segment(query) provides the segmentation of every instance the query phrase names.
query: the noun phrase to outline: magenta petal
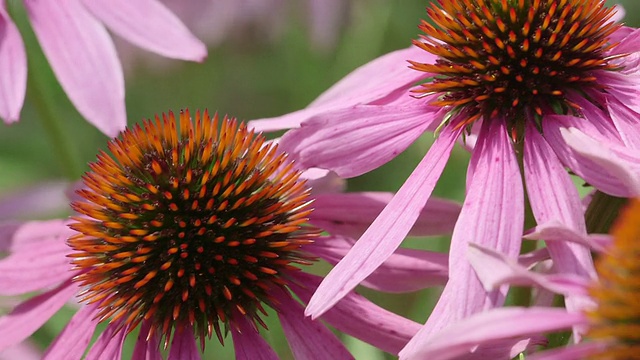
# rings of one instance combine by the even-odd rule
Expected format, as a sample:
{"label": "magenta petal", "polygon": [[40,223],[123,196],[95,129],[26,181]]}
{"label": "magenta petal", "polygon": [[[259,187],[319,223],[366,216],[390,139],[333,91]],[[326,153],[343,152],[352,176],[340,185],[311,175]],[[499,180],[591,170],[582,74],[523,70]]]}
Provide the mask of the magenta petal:
{"label": "magenta petal", "polygon": [[558,221],[552,221],[538,225],[525,235],[524,238],[534,240],[543,240],[547,242],[571,242],[602,252],[606,251],[611,242],[611,236],[604,234],[593,234],[579,233],[563,224]]}
{"label": "magenta petal", "polygon": [[413,354],[413,358],[420,359],[441,360],[454,359],[471,351],[476,345],[485,344],[516,337],[526,337],[546,332],[565,329],[574,325],[587,323],[587,319],[581,314],[569,313],[562,309],[548,308],[527,308],[511,307],[509,308],[499,308],[473,315],[456,323],[434,334],[430,341]]}
{"label": "magenta petal", "polygon": [[394,197],[341,262],[335,266],[322,283],[310,301],[305,314],[315,317],[319,316],[331,307],[380,266],[399,246],[417,219],[429,198],[442,171],[447,162],[456,139],[461,131],[451,131],[444,129],[429,151]]}
{"label": "magenta petal", "polygon": [[147,341],[147,337],[151,328],[151,321],[143,321],[141,325],[140,332],[137,339],[132,356],[132,360],[162,360],[162,356],[159,350],[159,339],[155,332],[151,336]]}
{"label": "magenta petal", "polygon": [[473,170],[473,175],[468,183],[467,195],[451,241],[449,264],[455,267],[455,271],[450,271],[449,280],[436,306],[425,325],[401,352],[401,357],[413,357],[429,340],[432,335],[451,323],[487,308],[502,305],[507,289],[486,293],[467,258],[468,243],[472,240],[503,253],[512,258],[516,259],[520,249],[524,218],[524,196],[518,163],[503,121],[493,121],[484,124],[471,160],[470,166]]}
{"label": "magenta petal", "polygon": [[[350,292],[331,309],[324,314],[320,319],[328,323],[340,331],[355,337],[391,354],[397,354],[421,326],[415,322],[381,308],[360,295]],[[314,289],[321,283],[321,277],[302,272],[298,272],[293,275],[303,286],[299,286],[294,283],[290,286],[295,294],[304,302],[308,302],[312,295]],[[357,313],[357,320],[352,319]]]}
{"label": "magenta petal", "polygon": [[304,309],[298,302],[279,289],[271,294],[277,299],[279,306],[278,316],[290,347],[295,359],[321,360],[326,359],[353,359],[351,355],[338,338],[321,322],[304,316]]}
{"label": "magenta petal", "polygon": [[[632,53],[640,51],[640,29],[636,29],[628,27],[623,27],[614,33],[615,34],[619,33],[615,41],[621,41],[618,45],[612,49],[614,54],[623,54]],[[621,37],[622,35],[622,39],[618,39]]]}
{"label": "magenta petal", "polygon": [[72,283],[70,279],[57,287],[49,291],[34,297],[24,302],[17,306],[9,313],[0,318],[0,334],[4,334],[0,338],[0,351],[9,346],[19,343],[31,335],[46,322],[78,291],[77,285]]}
{"label": "magenta petal", "polygon": [[[448,279],[448,255],[444,253],[410,249],[398,248],[387,260],[362,282],[362,286],[385,292],[398,293],[415,291],[436,285],[444,285]],[[348,252],[354,244],[353,240],[339,236],[321,237],[313,244],[309,245],[309,252],[334,265],[338,263]]]}
{"label": "magenta petal", "polygon": [[70,359],[81,359],[87,348],[90,342],[98,321],[91,320],[97,313],[95,306],[81,306],[80,308],[65,327],[58,335],[54,341],[49,347],[44,355],[43,360],[54,360],[67,358]]}
{"label": "magenta petal", "polygon": [[238,331],[231,330],[231,333],[233,338],[236,360],[278,360],[279,358],[268,343],[261,337],[253,325],[248,322],[244,316],[240,316],[234,321],[238,327]]}
{"label": "magenta petal", "polygon": [[183,327],[178,329],[174,332],[174,336],[172,341],[168,359],[193,360],[200,360],[201,358],[199,351],[197,347],[192,327]]}
{"label": "magenta petal", "polygon": [[127,327],[118,331],[119,325],[115,324],[109,324],[101,334],[91,348],[86,357],[87,360],[110,360],[115,359],[117,360],[122,358],[122,350],[127,331]]}
{"label": "magenta petal", "polygon": [[94,1],[82,0],[83,5],[90,10],[92,14],[103,22],[113,31],[122,37],[138,46],[167,57],[186,60],[203,61],[207,54],[206,46],[194,36],[180,20],[166,7],[161,2],[154,0],[140,0],[132,1],[126,0]]}
{"label": "magenta petal", "polygon": [[[393,193],[381,192],[360,192],[358,193],[346,193],[316,194],[314,202],[314,211],[310,217],[312,223],[334,235],[343,235],[355,238],[359,238],[380,213],[393,197]],[[428,236],[451,233],[460,211],[461,206],[456,202],[434,198],[430,198],[420,214],[416,222],[408,234],[412,236]]]}
{"label": "magenta petal", "polygon": [[410,106],[387,106],[361,105],[320,114],[304,123],[301,128],[289,131],[281,138],[280,145],[283,150],[293,155],[303,168],[318,167],[332,170],[342,177],[354,177],[375,169],[391,160],[404,150],[426,131],[431,122],[437,119],[439,108],[426,106],[417,101]]}
{"label": "magenta petal", "polygon": [[605,342],[597,342],[586,342],[552,350],[537,353],[531,355],[527,355],[526,360],[582,360],[590,358],[590,355],[597,354],[606,349],[607,343]]}
{"label": "magenta petal", "polygon": [[71,101],[87,120],[108,136],[115,137],[126,125],[126,116],[124,100],[124,81],[121,67],[113,44],[105,28],[85,10],[78,0],[72,0],[61,2],[56,0],[24,1],[34,31],[45,54],[57,78]]}
{"label": "magenta petal", "polygon": [[608,102],[609,113],[623,141],[630,148],[636,150],[640,150],[640,126],[637,120],[640,115],[625,106],[612,96]]}
{"label": "magenta petal", "polygon": [[17,28],[6,11],[4,6],[4,0],[0,5],[0,72],[3,76],[0,76],[0,118],[3,118],[6,123],[11,123],[18,120],[25,96],[26,91],[27,71],[27,63],[24,45]]}

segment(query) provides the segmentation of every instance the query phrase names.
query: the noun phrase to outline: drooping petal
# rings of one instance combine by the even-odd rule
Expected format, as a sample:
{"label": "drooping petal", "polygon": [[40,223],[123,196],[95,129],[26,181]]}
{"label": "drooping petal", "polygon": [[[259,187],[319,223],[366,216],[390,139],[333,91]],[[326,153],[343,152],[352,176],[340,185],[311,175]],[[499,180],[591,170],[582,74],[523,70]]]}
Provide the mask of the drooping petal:
{"label": "drooping petal", "polygon": [[113,359],[118,360],[122,358],[122,350],[127,331],[127,327],[118,331],[120,327],[115,323],[113,324],[109,324],[101,334],[91,348],[86,357],[87,360],[109,360]]}
{"label": "drooping petal", "polygon": [[590,355],[598,354],[599,353],[606,349],[607,343],[594,341],[592,342],[585,342],[578,344],[533,354],[526,357],[527,360],[579,360],[588,359]]}
{"label": "drooping petal", "polygon": [[[351,291],[331,309],[324,314],[320,319],[325,321],[340,331],[355,337],[391,354],[397,354],[408,341],[420,328],[419,324],[382,308],[363,297]],[[323,279],[314,275],[302,272],[298,272],[293,275],[302,286],[293,283],[291,287],[295,294],[304,302],[309,301],[315,289]],[[357,320],[353,321],[353,314],[357,314]]]}
{"label": "drooping petal", "polygon": [[87,305],[80,308],[65,327],[58,335],[52,344],[48,348],[42,360],[54,360],[66,358],[73,359],[81,359],[90,342],[96,327],[97,323],[93,318],[97,313],[95,306]]}
{"label": "drooping petal", "polygon": [[640,114],[640,102],[638,99],[640,96],[640,89],[636,86],[640,79],[640,74],[626,74],[610,71],[599,71],[597,75],[599,83],[607,86],[607,91],[610,95],[635,112]]}
{"label": "drooping petal", "polygon": [[12,252],[19,251],[24,247],[28,247],[35,243],[57,241],[64,243],[67,238],[74,234],[73,230],[69,229],[65,220],[48,220],[46,221],[33,221],[21,223],[15,222],[0,223],[0,251],[7,251]]}
{"label": "drooping petal", "polygon": [[640,114],[634,112],[623,104],[618,101],[614,96],[609,99],[608,106],[609,112],[614,123],[624,143],[630,148],[636,150],[640,149],[640,126],[637,120]]}
{"label": "drooping petal", "polygon": [[170,359],[191,360],[200,360],[201,358],[193,332],[192,328],[188,327],[177,328],[174,334],[168,358]]}
{"label": "drooping petal", "polygon": [[[345,193],[319,194],[315,196],[314,205],[314,211],[310,217],[310,221],[324,230],[332,234],[336,234],[359,238],[380,213],[393,197],[393,193],[381,192],[360,192],[356,193]],[[416,222],[409,233],[410,236],[430,236],[451,233],[460,211],[461,205],[453,201],[431,198],[422,210]]]}
{"label": "drooping petal", "polygon": [[476,314],[462,320],[433,335],[430,341],[412,355],[417,359],[444,360],[455,359],[472,351],[474,347],[480,344],[491,345],[489,344],[512,338],[524,338],[546,332],[565,329],[578,324],[585,324],[588,320],[581,314],[569,313],[562,309],[552,308],[530,308],[509,307],[494,309]]}
{"label": "drooping petal", "polygon": [[279,358],[268,343],[260,336],[257,329],[247,321],[244,316],[239,316],[235,321],[239,331],[231,331],[233,339],[235,354],[237,360],[278,360]]}
{"label": "drooping petal", "polygon": [[25,96],[26,91],[27,71],[27,63],[24,45],[17,28],[6,11],[4,1],[0,5],[0,72],[3,76],[0,76],[0,117],[7,123],[11,123],[18,120]]}
{"label": "drooping petal", "polygon": [[290,347],[293,354],[296,359],[320,360],[327,359],[353,359],[351,355],[338,338],[325,326],[320,321],[314,320],[304,316],[304,308],[296,301],[286,294],[281,290],[275,290],[272,295],[276,298],[279,303],[278,317],[280,321]]}
{"label": "drooping petal", "polygon": [[147,339],[151,325],[151,321],[143,321],[141,325],[140,332],[137,339],[132,356],[132,360],[162,360],[162,356],[159,350],[159,339],[156,333],[154,332],[149,339]]}
{"label": "drooping petal", "polygon": [[38,347],[31,341],[27,340],[20,343],[0,351],[0,360],[13,360],[17,359],[22,360],[42,360],[42,354]]}
{"label": "drooping petal", "polygon": [[94,16],[102,21],[115,33],[138,46],[166,57],[194,61],[203,61],[207,54],[206,46],[192,34],[182,22],[164,5],[160,2],[155,0],[140,0],[132,1],[122,0],[100,1],[82,0],[83,4]]}
{"label": "drooping petal", "polygon": [[341,178],[334,173],[328,170],[316,168],[311,168],[303,171],[301,175],[301,179],[305,179],[312,190],[312,194],[317,195],[315,194],[345,192],[347,184],[345,179]]}
{"label": "drooping petal", "polygon": [[538,225],[532,230],[525,234],[524,238],[532,240],[545,240],[546,242],[555,241],[564,241],[576,243],[590,248],[597,251],[602,252],[606,250],[611,242],[611,236],[606,234],[591,234],[579,233],[576,231],[557,221],[552,220],[552,221]]}
{"label": "drooping petal", "polygon": [[[416,291],[435,285],[444,285],[448,279],[448,255],[444,253],[410,249],[399,248],[369,276],[362,282],[363,286],[383,292],[399,293]],[[309,252],[334,265],[338,263],[349,251],[356,241],[339,236],[331,236],[318,239],[315,243],[308,246]]]}
{"label": "drooping petal", "polygon": [[467,258],[468,245],[471,240],[516,259],[520,249],[524,218],[524,196],[518,163],[503,121],[492,121],[484,124],[471,160],[470,167],[474,169],[472,178],[468,181],[467,195],[451,241],[449,264],[455,264],[455,271],[450,271],[449,280],[439,300],[425,325],[401,352],[401,358],[413,358],[428,343],[431,336],[452,323],[478,312],[502,304],[506,295],[506,288],[486,293]]}
{"label": "drooping petal", "polygon": [[366,278],[390,256],[399,246],[417,219],[429,198],[442,171],[447,162],[456,139],[461,131],[451,131],[444,129],[427,154],[419,164],[398,192],[341,262],[336,265],[321,284],[309,303],[305,314],[315,317],[319,316],[331,307]]}
{"label": "drooping petal", "polygon": [[620,43],[612,49],[612,54],[625,54],[632,53],[640,51],[640,29],[636,29],[629,27],[624,26],[617,30],[614,34],[613,41],[619,41]]}
{"label": "drooping petal", "polygon": [[108,136],[114,137],[126,127],[126,116],[124,100],[124,81],[121,67],[113,43],[104,27],[80,4],[79,0],[42,0],[24,2],[34,31],[43,50],[59,82],[71,101],[82,115],[92,124]]}
{"label": "drooping petal", "polygon": [[280,145],[283,150],[295,157],[296,161],[303,167],[318,167],[332,170],[342,177],[354,177],[375,169],[391,160],[403,151],[425,132],[430,124],[441,117],[441,109],[424,105],[416,100],[413,104],[401,107],[387,106],[362,105],[323,113],[312,118],[304,123],[301,128],[289,131],[281,138]]}
{"label": "drooping petal", "polygon": [[69,199],[65,196],[65,192],[69,186],[69,183],[65,181],[43,181],[34,185],[21,188],[0,197],[0,221],[7,219],[34,218],[46,218],[51,217],[69,209]]}
{"label": "drooping petal", "polygon": [[16,307],[9,313],[0,318],[0,333],[4,335],[0,339],[0,350],[12,345],[19,343],[31,335],[38,329],[74,295],[78,291],[78,287],[69,279],[56,288],[25,301]]}

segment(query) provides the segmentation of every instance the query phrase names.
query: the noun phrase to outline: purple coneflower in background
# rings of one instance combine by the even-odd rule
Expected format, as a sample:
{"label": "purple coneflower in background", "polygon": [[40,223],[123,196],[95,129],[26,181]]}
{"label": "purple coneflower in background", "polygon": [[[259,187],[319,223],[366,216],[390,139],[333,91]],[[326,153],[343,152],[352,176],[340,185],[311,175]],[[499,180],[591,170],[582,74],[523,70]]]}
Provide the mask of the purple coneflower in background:
{"label": "purple coneflower in background", "polygon": [[[465,257],[469,240],[514,257],[519,253],[522,236],[526,190],[537,224],[560,223],[579,233],[586,233],[580,197],[565,167],[604,193],[623,197],[640,193],[640,158],[636,155],[640,142],[639,68],[637,59],[640,48],[639,31],[616,23],[616,8],[606,8],[603,1],[554,0],[482,1],[445,0],[432,3],[427,12],[434,25],[425,21],[419,27],[427,34],[410,49],[390,53],[353,72],[305,109],[279,118],[254,121],[250,125],[262,130],[295,127],[282,138],[281,145],[304,167],[328,168],[343,177],[357,176],[380,166],[405,149],[426,130],[437,128],[438,137],[432,147],[387,207],[346,256],[325,279],[308,305],[307,315],[319,316],[370,274],[402,242],[422,206],[428,200],[457,139],[468,134],[478,135],[467,174],[467,196],[452,238],[449,263],[457,264],[438,304],[423,329],[400,354],[407,359],[436,332],[458,320],[503,302],[507,287],[486,294]],[[592,278],[594,273],[590,252],[582,245],[556,242],[548,244],[557,271]],[[577,310],[589,303],[585,298],[571,296],[566,300],[570,310]],[[414,75],[403,63],[410,60]]]}
{"label": "purple coneflower in background", "polygon": [[[112,1],[68,0],[60,1],[48,0],[30,1],[24,3],[31,25],[58,81],[78,111],[92,124],[109,136],[115,136],[126,127],[126,117],[124,97],[124,82],[121,65],[110,37],[105,27],[137,46],[166,57],[194,61],[202,61],[208,53],[204,44],[194,37],[180,20],[162,4],[155,0]],[[7,124],[18,120],[25,96],[27,73],[27,61],[24,46],[18,30],[7,11],[4,0],[0,4],[0,63],[0,70],[3,75],[0,79],[0,115]]]}
{"label": "purple coneflower in background", "polygon": [[[110,155],[103,151],[83,179],[86,187],[78,191],[80,198],[72,203],[79,216],[74,217],[69,229],[65,220],[0,225],[0,250],[9,254],[0,261],[0,294],[9,296],[44,291],[20,304],[0,319],[0,351],[27,338],[77,294],[82,306],[44,354],[46,359],[81,358],[99,322],[108,322],[108,326],[88,352],[87,358],[121,358],[122,343],[129,332],[141,328],[133,356],[137,359],[160,359],[160,347],[169,348],[169,359],[199,359],[198,338],[201,346],[215,334],[221,343],[227,330],[232,334],[237,359],[276,358],[275,353],[259,334],[265,304],[276,310],[294,356],[301,359],[348,358],[352,357],[326,325],[304,316],[303,305],[293,298],[293,294],[306,304],[322,278],[302,271],[300,266],[311,264],[317,257],[336,263],[353,244],[352,235],[359,236],[392,196],[380,193],[351,194],[327,193],[317,195],[313,217],[309,186],[283,152],[235,121],[197,113],[193,123],[188,112],[181,113],[179,125],[172,114],[133,127],[109,143]],[[419,324],[387,311],[352,292],[322,319],[337,329],[368,342],[395,355],[419,329]],[[445,284],[448,275],[447,254],[403,250],[391,256],[381,269],[367,280],[369,287],[396,292],[416,290],[428,284]],[[435,199],[426,205],[414,230],[419,236],[452,230],[460,205]],[[316,173],[314,183],[321,184],[323,179]],[[332,235],[320,234],[319,224]]]}

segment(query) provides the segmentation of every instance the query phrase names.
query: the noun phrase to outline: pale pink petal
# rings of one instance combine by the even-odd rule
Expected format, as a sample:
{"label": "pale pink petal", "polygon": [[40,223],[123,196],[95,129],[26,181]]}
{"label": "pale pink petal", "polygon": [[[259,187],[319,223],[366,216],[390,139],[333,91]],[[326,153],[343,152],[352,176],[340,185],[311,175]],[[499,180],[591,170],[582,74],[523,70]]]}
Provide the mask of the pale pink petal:
{"label": "pale pink petal", "polygon": [[23,223],[15,221],[2,221],[0,224],[0,252],[4,252],[9,251],[15,246],[14,241],[14,235],[23,225]]}
{"label": "pale pink petal", "polygon": [[323,323],[318,320],[312,320],[304,315],[304,308],[295,300],[281,290],[276,290],[271,293],[278,302],[278,315],[284,332],[292,352],[296,359],[320,360],[329,359],[353,359],[351,355],[341,342]]}
{"label": "pale pink petal", "polygon": [[43,181],[35,184],[20,188],[5,194],[0,195],[0,220],[10,219],[46,218],[58,215],[62,212],[70,210],[69,200],[65,195],[65,190],[69,187],[69,183],[65,181]]}
{"label": "pale pink petal", "polygon": [[617,72],[607,71],[599,71],[597,73],[598,83],[605,85],[610,96],[615,98],[619,101],[624,104],[635,112],[640,114],[640,89],[638,89],[637,85],[640,80],[640,74],[625,74]]}
{"label": "pale pink petal", "polygon": [[592,355],[596,354],[602,351],[606,348],[607,344],[602,342],[595,342],[585,342],[565,347],[542,352],[536,353],[531,355],[527,355],[526,360],[581,360],[588,359]]}
{"label": "pale pink petal", "polygon": [[529,268],[535,264],[549,259],[548,249],[546,247],[539,249],[523,254],[518,257],[518,263],[523,266]]}
{"label": "pale pink petal", "polygon": [[434,334],[430,341],[413,354],[414,358],[419,359],[442,360],[455,359],[472,351],[474,347],[480,344],[489,344],[511,338],[523,338],[547,332],[565,329],[577,324],[585,324],[588,320],[581,314],[575,314],[569,313],[562,309],[548,308],[530,308],[510,307],[494,309],[476,314],[462,320]]}
{"label": "pale pink petal", "polygon": [[478,277],[487,291],[491,291],[496,289],[505,284],[513,285],[528,286],[535,285],[543,288],[547,290],[566,295],[587,295],[587,290],[590,283],[589,279],[571,274],[553,274],[545,275],[540,273],[529,271],[512,259],[491,249],[470,242],[469,247],[468,258]]}
{"label": "pale pink petal", "polygon": [[480,311],[502,304],[507,291],[506,287],[487,293],[478,279],[467,258],[468,244],[472,240],[507,255],[512,258],[517,258],[520,249],[524,218],[524,196],[519,167],[504,121],[498,120],[484,124],[471,160],[470,167],[475,169],[469,183],[463,208],[452,236],[449,261],[451,267],[455,266],[455,271],[450,271],[449,280],[439,300],[425,325],[400,353],[403,358],[413,357],[424,346],[429,343],[431,336],[450,324]]}
{"label": "pale pink petal", "polygon": [[[383,263],[360,284],[366,287],[384,292],[399,293],[415,291],[436,285],[444,285],[448,279],[448,255],[444,253],[433,252],[421,250],[399,248]],[[340,236],[331,236],[318,239],[315,243],[308,246],[309,252],[334,265],[338,263],[348,252],[356,242]]]}
{"label": "pale pink petal", "polygon": [[0,240],[0,251],[9,251],[11,252],[20,251],[21,248],[33,246],[32,244],[36,243],[56,241],[64,242],[68,237],[76,233],[67,227],[67,220],[49,220],[47,221],[33,221],[22,223],[10,222],[0,224]]}
{"label": "pale pink petal", "polygon": [[346,191],[347,183],[345,179],[341,178],[334,173],[328,170],[316,168],[310,168],[303,171],[300,178],[307,180],[307,183],[312,190],[312,194],[333,193],[342,192]]}
{"label": "pale pink petal", "polygon": [[0,318],[0,334],[4,334],[0,338],[0,350],[12,345],[19,343],[31,335],[50,319],[52,315],[56,312],[78,291],[78,287],[69,279],[57,287],[49,291],[27,300],[16,307],[9,313]]}
{"label": "pale pink petal", "polygon": [[97,313],[96,306],[81,306],[80,308],[67,324],[63,330],[59,333],[54,341],[48,348],[42,360],[55,360],[67,358],[70,359],[81,359],[87,348],[90,342],[96,327],[97,321],[93,319]]}
{"label": "pale pink petal", "polygon": [[43,50],[57,78],[71,101],[87,120],[108,136],[114,137],[126,127],[126,116],[124,100],[124,81],[121,67],[113,44],[105,28],[85,10],[78,0],[41,0],[24,2],[34,31]]}
{"label": "pale pink petal", "polygon": [[113,324],[109,324],[101,334],[91,348],[86,357],[87,360],[118,360],[122,358],[122,350],[128,327],[125,327],[119,331],[117,331],[120,327],[115,323]]}
{"label": "pale pink petal", "polygon": [[140,332],[137,339],[132,356],[132,360],[162,360],[162,356],[159,350],[159,339],[156,333],[154,332],[151,337],[147,340],[148,335],[151,328],[151,321],[143,321],[141,325]]}
{"label": "pale pink petal", "polygon": [[30,341],[26,340],[23,342],[0,351],[0,360],[42,360],[42,352],[38,349],[40,348]]}
{"label": "pale pink petal", "polygon": [[[596,136],[602,136],[608,139],[614,139],[622,141],[619,130],[614,123],[612,119],[611,113],[595,105],[591,99],[587,99],[581,94],[575,95],[569,97],[570,101],[574,102],[581,107],[584,118],[567,115],[554,115],[547,117],[548,121],[557,121],[567,127],[573,126],[588,134]],[[590,92],[589,97],[597,98],[599,103],[603,103],[608,102],[607,97],[602,96],[600,92]],[[546,126],[543,132],[545,132]]]}
{"label": "pale pink petal", "polygon": [[[331,233],[357,238],[361,236],[367,228],[371,224],[393,197],[393,193],[383,192],[359,192],[357,193],[345,193],[317,194],[313,203],[314,211],[310,217],[312,223]],[[431,198],[422,210],[416,222],[409,233],[410,236],[430,236],[451,233],[460,211],[461,205],[453,201]]]}
{"label": "pale pink petal", "polygon": [[532,240],[543,240],[547,242],[560,242],[564,241],[579,244],[600,252],[604,252],[611,243],[611,236],[604,234],[590,234],[580,233],[555,220],[554,220],[541,224],[525,234],[524,238]]}
{"label": "pale pink petal", "polygon": [[307,306],[306,314],[316,317],[321,315],[365,279],[389,257],[399,246],[417,219],[430,196],[447,162],[456,139],[461,131],[451,131],[444,129],[429,151],[394,197],[341,262],[335,266],[322,283]]}
{"label": "pale pink petal", "polygon": [[248,322],[244,316],[238,316],[235,322],[238,327],[238,331],[231,330],[231,333],[233,338],[236,360],[275,360],[279,359],[277,355],[271,347],[259,334],[257,329],[253,325]]}
{"label": "pale pink petal", "polygon": [[[376,305],[360,295],[350,292],[331,309],[324,314],[320,319],[328,323],[340,331],[355,337],[391,354],[397,354],[409,340],[420,329],[420,324],[388,311]],[[297,272],[293,275],[303,286],[293,283],[291,287],[295,294],[304,302],[308,302],[316,288],[323,278],[303,272]],[[355,315],[357,319],[353,320]]]}
{"label": "pale pink petal", "polygon": [[174,333],[170,349],[168,359],[193,360],[200,360],[201,358],[192,329],[191,327],[179,327]]}
{"label": "pale pink petal", "polygon": [[281,149],[294,156],[297,162],[303,167],[318,167],[332,170],[342,177],[354,177],[372,170],[390,161],[403,151],[426,131],[431,122],[439,118],[441,108],[431,107],[416,101],[411,105],[404,107],[364,105],[323,113],[303,123],[301,128],[289,131],[280,140]]}
{"label": "pale pink petal", "polygon": [[640,150],[640,126],[637,120],[640,116],[639,114],[631,110],[620,102],[614,97],[610,97],[608,105],[609,112],[614,123],[625,145],[632,149],[636,150]]}
{"label": "pale pink petal", "polygon": [[632,53],[640,51],[640,29],[631,28],[629,27],[623,27],[614,33],[615,37],[611,37],[620,42],[617,46],[612,49],[611,54],[623,54]]}
{"label": "pale pink petal", "polygon": [[91,0],[82,0],[83,5],[97,18],[101,20],[111,30],[122,37],[138,46],[166,57],[194,61],[202,61],[206,58],[207,52],[206,46],[192,34],[182,22],[167,8],[161,2],[154,0],[138,0],[134,1],[124,0],[97,1]]}
{"label": "pale pink petal", "polygon": [[11,123],[18,120],[25,96],[26,91],[27,69],[27,63],[24,45],[17,28],[6,11],[4,1],[0,5],[0,72],[3,76],[0,76],[0,117],[7,123]]}

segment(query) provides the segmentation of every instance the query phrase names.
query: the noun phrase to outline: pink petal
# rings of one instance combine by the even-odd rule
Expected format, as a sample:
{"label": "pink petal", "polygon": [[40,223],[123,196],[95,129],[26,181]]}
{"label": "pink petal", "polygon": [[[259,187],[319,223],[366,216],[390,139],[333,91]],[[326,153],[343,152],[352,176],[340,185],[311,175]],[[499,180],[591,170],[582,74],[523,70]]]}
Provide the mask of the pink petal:
{"label": "pink petal", "polygon": [[115,33],[138,46],[166,57],[194,61],[203,61],[207,55],[206,46],[194,36],[180,20],[164,5],[158,1],[152,0],[138,0],[134,1],[122,0],[112,0],[108,2],[87,0],[82,0],[83,5],[97,18],[103,22]]}
{"label": "pink petal", "polygon": [[527,308],[511,307],[509,308],[499,308],[473,315],[454,324],[434,334],[431,341],[412,355],[417,359],[443,360],[452,359],[470,352],[476,345],[493,343],[510,338],[522,338],[542,333],[564,329],[577,324],[585,324],[588,320],[581,314],[567,313],[564,309],[544,308]]}
{"label": "pink petal", "polygon": [[0,318],[0,334],[4,334],[0,339],[0,350],[20,342],[30,336],[46,322],[78,291],[77,285],[72,283],[70,279],[57,287],[49,291],[34,297],[22,303],[16,307],[9,313]]}
{"label": "pink petal", "polygon": [[115,324],[109,324],[101,334],[91,348],[86,357],[87,360],[103,360],[122,359],[122,350],[127,331],[127,327],[118,331],[119,325]]}
{"label": "pink petal", "polygon": [[87,348],[90,342],[98,322],[92,319],[97,313],[95,306],[81,306],[80,308],[65,327],[58,335],[54,341],[49,347],[44,355],[43,360],[54,360],[66,358],[71,359],[81,359]]}
{"label": "pink petal", "polygon": [[[328,323],[340,331],[355,337],[391,354],[397,354],[421,326],[415,322],[381,308],[360,295],[350,292],[331,309],[324,314],[320,319]],[[314,291],[323,279],[314,275],[302,272],[298,272],[292,275],[304,286],[299,286],[294,283],[290,286],[295,294],[304,302],[308,302]]]}
{"label": "pink petal", "polygon": [[71,101],[87,120],[108,136],[114,137],[126,127],[126,116],[124,100],[124,81],[121,67],[113,44],[105,28],[85,10],[78,0],[41,0],[24,2],[34,31],[47,58],[57,78]]}
{"label": "pink petal", "polygon": [[42,354],[38,346],[34,345],[31,341],[27,340],[18,344],[5,349],[0,352],[0,360],[13,360],[17,359],[22,360],[42,360]]}
{"label": "pink petal", "polygon": [[9,252],[19,251],[23,248],[32,246],[33,243],[52,242],[60,242],[64,243],[66,239],[75,233],[73,230],[69,229],[65,220],[50,220],[46,221],[33,221],[21,223],[10,222],[0,224],[0,251],[11,251]]}
{"label": "pink petal", "polygon": [[259,334],[253,325],[248,322],[244,316],[240,316],[235,320],[240,331],[231,331],[233,338],[236,360],[277,360],[279,359],[277,355],[270,346]]}
{"label": "pink petal", "polygon": [[597,73],[598,83],[602,84],[607,87],[607,92],[623,104],[631,109],[636,113],[640,113],[640,101],[637,100],[640,95],[640,90],[636,85],[640,80],[640,74],[626,74],[617,72],[605,71],[601,71]]}
{"label": "pink petal", "polygon": [[372,170],[388,162],[404,150],[426,131],[431,122],[440,119],[440,108],[426,106],[421,102],[416,100],[412,105],[399,107],[389,105],[385,106],[363,105],[324,113],[312,118],[304,123],[301,128],[289,131],[282,138],[280,142],[282,150],[293,155],[303,168],[318,167],[332,170],[342,177],[354,177]]}
{"label": "pink petal", "polygon": [[328,274],[309,303],[306,314],[315,318],[321,315],[336,303],[376,269],[396,250],[417,219],[429,198],[446,163],[456,139],[461,131],[451,131],[444,129],[429,151],[394,197],[341,262]]}
{"label": "pink petal", "polygon": [[278,315],[284,332],[292,352],[296,359],[320,360],[327,359],[352,359],[352,356],[336,336],[325,326],[320,321],[312,320],[304,315],[304,308],[287,294],[280,290],[277,290],[272,293],[279,303],[278,308],[279,308]]}
{"label": "pink petal", "polygon": [[504,284],[526,286],[536,285],[553,292],[568,295],[587,295],[587,289],[590,283],[590,280],[571,274],[552,274],[546,275],[535,272],[529,271],[515,261],[497,252],[470,242],[469,247],[468,258],[478,277],[487,291],[493,290]]}
{"label": "pink petal", "polygon": [[[312,223],[333,234],[345,235],[355,238],[360,237],[367,228],[371,224],[393,197],[393,193],[379,192],[361,192],[357,193],[316,194],[313,205],[314,211],[310,217]],[[409,233],[410,236],[430,236],[450,233],[455,225],[461,206],[453,201],[430,198],[422,210],[416,222]]]}
{"label": "pink petal", "polygon": [[524,197],[518,162],[503,120],[498,119],[484,124],[471,160],[470,168],[474,169],[472,178],[468,182],[467,195],[451,241],[449,264],[455,267],[455,271],[450,271],[449,280],[439,300],[425,325],[401,352],[401,357],[413,357],[428,343],[431,336],[451,323],[488,308],[501,305],[506,295],[506,288],[486,293],[467,258],[468,245],[471,240],[505,254],[513,259],[517,258],[520,249],[524,218]]}
{"label": "pink petal", "polygon": [[18,120],[25,96],[26,91],[27,69],[27,63],[24,45],[17,28],[6,11],[4,1],[0,5],[0,73],[3,73],[0,77],[0,116],[7,123],[11,123]]}
{"label": "pink petal", "polygon": [[556,220],[554,220],[541,224],[537,226],[523,237],[526,239],[537,240],[543,240],[547,242],[572,242],[598,251],[603,252],[607,249],[611,242],[611,236],[604,234],[593,234],[579,233]]}
{"label": "pink petal", "polygon": [[597,354],[605,349],[607,345],[606,343],[593,341],[595,342],[585,342],[565,347],[542,352],[530,355],[527,355],[526,360],[581,360],[590,358],[590,356]]}
{"label": "pink petal", "polygon": [[[612,53],[615,54],[623,54],[632,53],[640,51],[640,29],[636,29],[627,27],[623,27],[615,33],[620,33],[623,37],[618,45],[614,47]],[[618,34],[617,38],[621,37]]]}
{"label": "pink petal", "polygon": [[[416,291],[435,285],[444,285],[448,279],[448,254],[419,250],[398,248],[387,260],[362,282],[363,286],[384,292],[399,293]],[[340,261],[356,242],[339,236],[321,237],[313,244],[309,246],[309,252],[334,265]]]}
{"label": "pink petal", "polygon": [[151,327],[151,321],[143,321],[140,330],[135,346],[132,356],[132,360],[162,360],[162,356],[159,350],[159,339],[156,333],[154,332],[148,341],[147,338],[148,334]]}
{"label": "pink petal", "polygon": [[328,170],[316,168],[310,168],[303,171],[300,178],[307,180],[307,184],[312,188],[312,194],[333,193],[346,191],[347,184],[345,179],[341,178],[334,173]]}
{"label": "pink petal", "polygon": [[65,195],[65,190],[69,187],[69,183],[65,181],[42,181],[35,184],[20,188],[8,194],[0,196],[0,220],[6,219],[27,218],[46,218],[58,215],[63,212],[69,210],[69,200]]}
{"label": "pink petal", "polygon": [[201,358],[199,351],[197,347],[192,327],[179,327],[174,333],[168,359],[193,360],[200,360]]}
{"label": "pink petal", "polygon": [[608,107],[611,117],[625,145],[632,149],[636,150],[640,150],[640,127],[638,123],[639,114],[633,111],[618,101],[614,96],[609,99]]}

